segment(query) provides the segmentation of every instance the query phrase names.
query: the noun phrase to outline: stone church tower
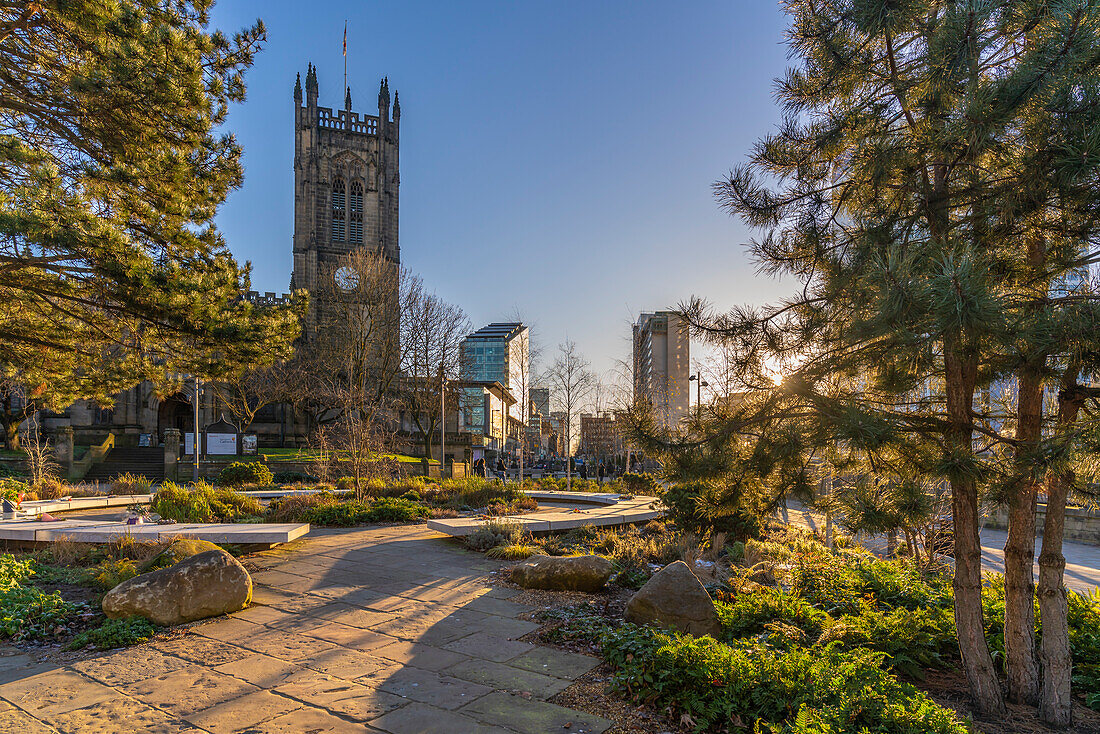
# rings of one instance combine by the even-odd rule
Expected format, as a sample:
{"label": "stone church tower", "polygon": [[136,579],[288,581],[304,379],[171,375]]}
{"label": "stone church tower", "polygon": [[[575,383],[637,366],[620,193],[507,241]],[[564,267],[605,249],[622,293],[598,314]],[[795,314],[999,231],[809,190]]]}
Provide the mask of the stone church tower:
{"label": "stone church tower", "polygon": [[295,143],[294,162],[295,182],[292,289],[315,290],[319,278],[332,271],[341,255],[361,246],[382,253],[396,265],[400,260],[398,237],[399,135],[400,107],[395,93],[391,116],[390,93],[387,79],[382,80],[379,91],[377,116],[353,112],[350,89],[345,89],[344,108],[338,111],[318,106],[318,84],[316,68],[309,64],[305,84],[305,103],[299,74],[294,91],[295,113]]}

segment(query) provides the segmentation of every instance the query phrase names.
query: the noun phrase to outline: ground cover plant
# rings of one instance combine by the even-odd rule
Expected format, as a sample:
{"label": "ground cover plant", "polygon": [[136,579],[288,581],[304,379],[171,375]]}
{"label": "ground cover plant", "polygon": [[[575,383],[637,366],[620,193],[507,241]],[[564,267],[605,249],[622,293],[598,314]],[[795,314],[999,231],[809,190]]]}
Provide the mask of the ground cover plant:
{"label": "ground cover plant", "polygon": [[99,600],[102,594],[136,575],[172,565],[176,559],[173,553],[179,542],[135,540],[132,536],[124,536],[108,542],[93,544],[59,541],[44,549],[18,557],[11,554],[0,554],[0,639],[29,642],[58,640],[67,650],[78,650],[90,646],[101,650],[138,644],[147,640],[158,630],[157,625],[144,618],[106,619],[100,610]]}
{"label": "ground cover plant", "polygon": [[159,626],[144,617],[136,616],[123,619],[107,619],[99,626],[77,634],[65,648],[70,651],[83,649],[89,646],[102,650],[131,646],[148,641],[156,632]]}
{"label": "ground cover plant", "polygon": [[[861,549],[828,549],[808,536],[792,533],[785,539],[744,543],[739,553],[726,546],[725,557],[737,560],[721,583],[708,583],[722,630],[715,640],[627,624],[603,602],[540,612],[539,618],[557,623],[543,631],[545,641],[556,644],[587,646],[600,652],[613,669],[613,687],[628,698],[673,712],[697,732],[759,726],[761,732],[842,732],[865,730],[884,733],[963,732],[972,730],[954,712],[935,703],[920,687],[927,677],[959,668],[959,656],[950,579],[944,571],[925,572],[910,558],[882,560]],[[1070,628],[1075,692],[1085,704],[1100,710],[1100,591],[1087,596],[1069,592]],[[987,575],[982,597],[987,641],[1004,675],[1004,577]],[[607,530],[581,528],[558,537],[534,542],[564,551],[614,549]],[[619,532],[625,539],[642,532]],[[500,541],[521,544],[522,538]]]}
{"label": "ground cover plant", "polygon": [[66,601],[57,591],[46,591],[33,584],[32,580],[39,570],[39,565],[33,558],[20,559],[6,553],[0,555],[0,638],[15,640],[32,640],[53,637],[67,630],[68,625],[90,609],[86,604]]}

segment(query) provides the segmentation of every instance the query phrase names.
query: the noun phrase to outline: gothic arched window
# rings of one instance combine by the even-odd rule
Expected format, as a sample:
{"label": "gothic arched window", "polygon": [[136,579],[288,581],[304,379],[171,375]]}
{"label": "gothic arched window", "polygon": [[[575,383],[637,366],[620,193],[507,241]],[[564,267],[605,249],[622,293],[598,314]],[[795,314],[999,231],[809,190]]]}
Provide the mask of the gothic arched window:
{"label": "gothic arched window", "polygon": [[332,239],[335,241],[344,241],[345,237],[346,202],[345,185],[343,179],[337,178],[333,180],[332,191]]}
{"label": "gothic arched window", "polygon": [[363,189],[361,183],[357,180],[352,182],[350,187],[349,228],[349,241],[353,243],[363,243]]}

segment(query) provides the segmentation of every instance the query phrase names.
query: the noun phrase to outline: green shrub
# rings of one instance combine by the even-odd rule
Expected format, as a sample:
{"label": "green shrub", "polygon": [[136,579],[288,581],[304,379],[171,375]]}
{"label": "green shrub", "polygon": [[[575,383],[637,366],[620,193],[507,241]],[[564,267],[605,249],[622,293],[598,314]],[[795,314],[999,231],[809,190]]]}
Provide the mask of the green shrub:
{"label": "green shrub", "polygon": [[66,624],[74,617],[87,609],[85,604],[65,602],[57,591],[47,592],[23,583],[36,574],[37,564],[31,559],[17,559],[10,554],[1,554],[0,559],[0,638],[19,640],[27,640],[53,636],[56,629]]}
{"label": "green shrub", "polygon": [[1070,644],[1073,660],[1073,686],[1084,695],[1086,704],[1094,709],[1100,710],[1100,590],[1093,588],[1086,596],[1075,592],[1068,593],[1068,615]]}
{"label": "green shrub", "polygon": [[6,499],[13,502],[17,502],[20,495],[28,493],[30,489],[29,485],[25,482],[15,478],[10,477],[0,478],[0,499]]}
{"label": "green shrub", "polygon": [[948,668],[957,657],[957,638],[953,615],[949,609],[931,608],[912,610],[900,607],[887,612],[871,608],[866,602],[859,614],[843,616],[827,629],[818,640],[819,646],[838,641],[844,649],[872,649],[886,654],[885,667],[922,680],[926,668]]}
{"label": "green shrub", "polygon": [[189,487],[181,486],[173,482],[165,482],[156,493],[151,509],[164,518],[184,522],[208,523],[213,522],[233,522],[243,518],[261,515],[265,512],[262,504],[256,499],[222,487],[215,488],[205,482],[201,481]]}
{"label": "green shrub", "polygon": [[621,480],[624,491],[631,494],[654,495],[658,494],[658,484],[655,478],[650,474],[628,473],[622,475]]}
{"label": "green shrub", "polygon": [[829,615],[801,598],[778,589],[764,587],[750,592],[743,592],[727,603],[716,602],[715,606],[722,628],[724,640],[731,641],[737,638],[756,636],[767,631],[768,623],[779,622],[789,624],[803,631],[811,641],[816,640],[821,633],[832,621]]}
{"label": "green shrub", "polygon": [[425,518],[430,515],[430,508],[420,503],[398,498],[381,498],[373,502],[368,508],[363,521],[373,523],[387,523],[410,522]]}
{"label": "green shrub", "polygon": [[473,533],[465,537],[465,542],[467,546],[476,551],[487,551],[498,546],[521,545],[526,535],[522,527],[519,523],[492,519],[479,526]]}
{"label": "green shrub", "polygon": [[323,526],[349,527],[365,523],[391,523],[416,521],[428,517],[431,511],[426,505],[403,499],[384,497],[379,499],[367,502],[331,500],[327,502],[308,505],[304,503],[299,517],[300,521]]}
{"label": "green shrub", "polygon": [[307,522],[313,525],[343,527],[351,527],[361,523],[366,515],[368,504],[352,501],[350,502],[337,502],[310,506],[303,508],[300,517],[300,522]]}
{"label": "green shrub", "polygon": [[97,628],[85,631],[75,636],[71,642],[66,646],[67,651],[80,650],[90,645],[100,650],[105,650],[130,646],[148,641],[156,632],[158,628],[156,624],[145,618],[136,616],[122,619],[107,619]]}
{"label": "green shrub", "polygon": [[220,471],[217,482],[220,487],[234,487],[246,485],[271,485],[274,481],[274,476],[265,463],[258,462],[234,462]]}
{"label": "green shrub", "polygon": [[614,687],[633,698],[688,717],[698,731],[716,729],[734,721],[750,728],[759,723],[783,726],[782,731],[819,732],[858,732],[864,730],[887,734],[965,734],[970,729],[949,710],[939,706],[912,685],[903,683],[881,667],[882,654],[866,650],[842,650],[839,645],[781,651],[749,643],[724,644],[708,637],[694,638],[625,624],[601,634],[603,653],[614,670]]}
{"label": "green shrub", "polygon": [[105,559],[88,571],[89,577],[94,585],[104,591],[110,590],[119,584],[138,575],[138,568],[133,559],[125,558]]}
{"label": "green shrub", "polygon": [[703,511],[708,498],[718,493],[718,489],[713,482],[701,481],[675,483],[658,494],[666,509],[668,518],[682,530],[706,537],[714,533],[724,533],[730,541],[761,537],[763,526],[760,518],[744,509]]}

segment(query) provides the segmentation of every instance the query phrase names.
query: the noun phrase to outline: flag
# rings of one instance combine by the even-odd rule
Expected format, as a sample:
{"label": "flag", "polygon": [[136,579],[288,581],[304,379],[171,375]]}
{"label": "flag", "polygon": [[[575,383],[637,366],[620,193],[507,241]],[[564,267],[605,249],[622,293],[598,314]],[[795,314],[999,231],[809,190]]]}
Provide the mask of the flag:
{"label": "flag", "polygon": [[343,55],[346,59],[347,51],[347,23],[345,20],[345,24],[343,40]]}

